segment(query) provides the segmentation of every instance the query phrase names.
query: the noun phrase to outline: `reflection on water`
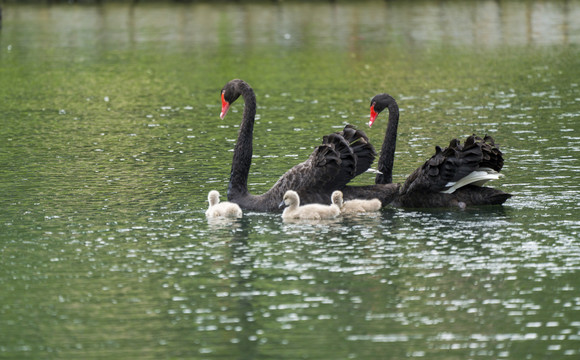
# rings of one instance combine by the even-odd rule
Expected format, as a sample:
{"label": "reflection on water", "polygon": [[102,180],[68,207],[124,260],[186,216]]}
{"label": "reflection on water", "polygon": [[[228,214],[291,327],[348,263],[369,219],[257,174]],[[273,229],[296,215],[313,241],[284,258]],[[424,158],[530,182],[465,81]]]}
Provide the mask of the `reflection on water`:
{"label": "reflection on water", "polygon": [[[3,5],[4,22],[0,35],[0,107],[3,116],[0,141],[0,358],[156,358],[229,359],[304,358],[329,359],[431,358],[578,358],[580,333],[578,283],[580,264],[579,106],[578,1],[393,2],[373,1],[361,3],[167,4],[48,5]],[[341,129],[347,121],[363,128],[368,120],[368,98],[380,90],[394,93],[401,105],[401,119],[394,173],[398,182],[430,156],[434,147],[475,132],[492,134],[506,155],[505,178],[495,185],[515,195],[502,207],[455,209],[383,209],[375,214],[344,216],[334,221],[285,223],[279,214],[245,213],[242,219],[205,219],[209,188],[225,192],[242,106],[236,103],[227,122],[219,121],[219,89],[232,77],[246,77],[256,87],[259,103],[249,187],[257,194],[270,187],[285,170],[306,158],[324,134]],[[379,120],[373,129],[364,128],[374,144],[381,144],[386,121]],[[363,174],[359,182],[372,183],[373,174]]]}
{"label": "reflection on water", "polygon": [[289,224],[300,224],[305,225],[303,224],[316,225],[330,225],[339,223],[341,219],[340,218],[328,219],[295,219],[290,218],[286,219],[283,219],[283,222]]}
{"label": "reflection on water", "polygon": [[545,45],[580,44],[580,4],[576,1],[479,1],[475,5],[464,1],[416,2],[412,5],[401,2],[368,1],[348,4],[317,3],[237,4],[224,3],[217,6],[196,3],[170,7],[157,4],[101,6],[55,6],[42,9],[9,5],[5,11],[5,32],[18,31],[24,42],[28,33],[10,27],[11,21],[21,21],[27,18],[37,18],[62,35],[55,41],[58,46],[84,47],[88,45],[121,47],[152,43],[159,43],[168,48],[197,47],[268,45],[299,46],[313,42],[347,49],[368,44],[379,46],[403,42],[411,46],[422,46],[434,42],[478,47],[485,46],[540,44]]}

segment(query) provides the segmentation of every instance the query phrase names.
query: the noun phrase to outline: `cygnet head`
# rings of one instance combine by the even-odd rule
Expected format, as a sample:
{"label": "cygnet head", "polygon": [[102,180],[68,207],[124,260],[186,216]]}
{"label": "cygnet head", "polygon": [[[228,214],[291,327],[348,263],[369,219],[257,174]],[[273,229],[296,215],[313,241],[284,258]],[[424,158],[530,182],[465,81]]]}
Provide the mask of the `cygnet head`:
{"label": "cygnet head", "polygon": [[342,192],[337,190],[332,193],[331,198],[332,203],[338,206],[339,208],[342,207],[343,203],[343,194]]}
{"label": "cygnet head", "polygon": [[284,195],[283,200],[283,202],[286,206],[290,206],[296,204],[298,207],[300,203],[299,196],[296,191],[288,190]]}
{"label": "cygnet head", "polygon": [[208,201],[210,206],[212,206],[217,204],[221,201],[219,199],[220,195],[218,191],[214,190],[213,190],[209,192],[208,197]]}

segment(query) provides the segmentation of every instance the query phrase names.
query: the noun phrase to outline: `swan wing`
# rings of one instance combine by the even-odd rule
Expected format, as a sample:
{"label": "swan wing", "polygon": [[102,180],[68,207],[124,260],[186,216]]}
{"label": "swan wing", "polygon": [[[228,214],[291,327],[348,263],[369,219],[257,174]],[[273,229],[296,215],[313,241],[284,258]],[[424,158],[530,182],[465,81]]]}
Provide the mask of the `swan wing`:
{"label": "swan wing", "polygon": [[503,167],[504,162],[503,155],[499,148],[495,143],[493,138],[491,136],[485,135],[481,142],[483,158],[481,164],[480,162],[480,167],[489,168],[495,171],[500,172]]}
{"label": "swan wing", "polygon": [[322,144],[315,148],[313,152],[306,161],[296,165],[282,175],[273,187],[264,195],[281,199],[287,190],[295,190],[299,195],[301,203],[307,204],[312,202],[329,203],[330,201],[331,184],[335,182],[340,173],[342,164],[341,154],[332,146],[327,144]]}
{"label": "swan wing", "polygon": [[474,135],[467,138],[462,145],[457,139],[452,140],[447,148],[436,147],[436,153],[420,167],[409,176],[401,189],[401,193],[422,192],[435,192],[454,191],[461,186],[494,179],[499,177],[486,171],[487,167],[497,173],[503,167],[503,158],[501,153],[491,137],[487,136],[483,139]]}
{"label": "swan wing", "polygon": [[369,140],[368,136],[361,130],[356,129],[356,128],[348,123],[342,131],[337,134],[343,137],[344,139],[349,145],[356,158],[356,164],[355,177],[367,171],[375,160],[376,152]]}
{"label": "swan wing", "polygon": [[376,154],[365,133],[347,124],[343,131],[324,136],[322,144],[316,147],[307,160],[293,167],[282,176],[274,186],[281,193],[290,189],[298,192],[302,203],[330,203],[330,196],[333,191],[343,187],[360,173],[365,172],[373,161]]}
{"label": "swan wing", "polygon": [[332,192],[333,190],[342,188],[347,184],[355,177],[367,171],[373,163],[376,156],[376,152],[365,133],[349,124],[347,124],[342,131],[323,137],[323,146],[329,146],[339,154],[340,160],[338,171],[331,179],[324,179],[318,183],[318,187],[324,187],[326,192]]}

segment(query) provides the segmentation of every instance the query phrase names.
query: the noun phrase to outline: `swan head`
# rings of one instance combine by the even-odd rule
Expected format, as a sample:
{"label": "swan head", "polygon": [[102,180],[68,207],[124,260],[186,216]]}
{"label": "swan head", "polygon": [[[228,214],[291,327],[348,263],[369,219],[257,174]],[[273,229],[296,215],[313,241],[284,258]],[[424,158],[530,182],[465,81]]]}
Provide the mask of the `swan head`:
{"label": "swan head", "polygon": [[214,190],[213,190],[208,193],[208,200],[210,207],[219,203],[219,197],[220,195],[218,191]]}
{"label": "swan head", "polygon": [[371,127],[379,114],[386,108],[392,104],[397,104],[394,98],[388,94],[383,93],[375,96],[372,98],[370,106],[370,114],[369,127]]}
{"label": "swan head", "polygon": [[245,84],[247,85],[243,80],[235,79],[230,81],[222,88],[221,93],[222,107],[220,117],[223,120],[228,112],[230,105],[238,99],[241,94],[240,85]]}

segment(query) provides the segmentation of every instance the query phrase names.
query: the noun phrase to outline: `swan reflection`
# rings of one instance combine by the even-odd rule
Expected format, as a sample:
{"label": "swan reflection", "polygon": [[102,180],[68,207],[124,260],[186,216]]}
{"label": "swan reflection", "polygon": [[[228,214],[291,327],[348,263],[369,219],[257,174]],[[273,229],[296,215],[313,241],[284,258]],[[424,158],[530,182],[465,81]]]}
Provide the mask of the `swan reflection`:
{"label": "swan reflection", "polygon": [[341,222],[341,218],[327,219],[300,219],[290,218],[286,218],[282,220],[286,224],[292,224],[313,225],[329,225],[340,224]]}
{"label": "swan reflection", "polygon": [[213,229],[227,229],[234,230],[240,228],[241,224],[241,218],[219,217],[207,217],[207,224]]}

